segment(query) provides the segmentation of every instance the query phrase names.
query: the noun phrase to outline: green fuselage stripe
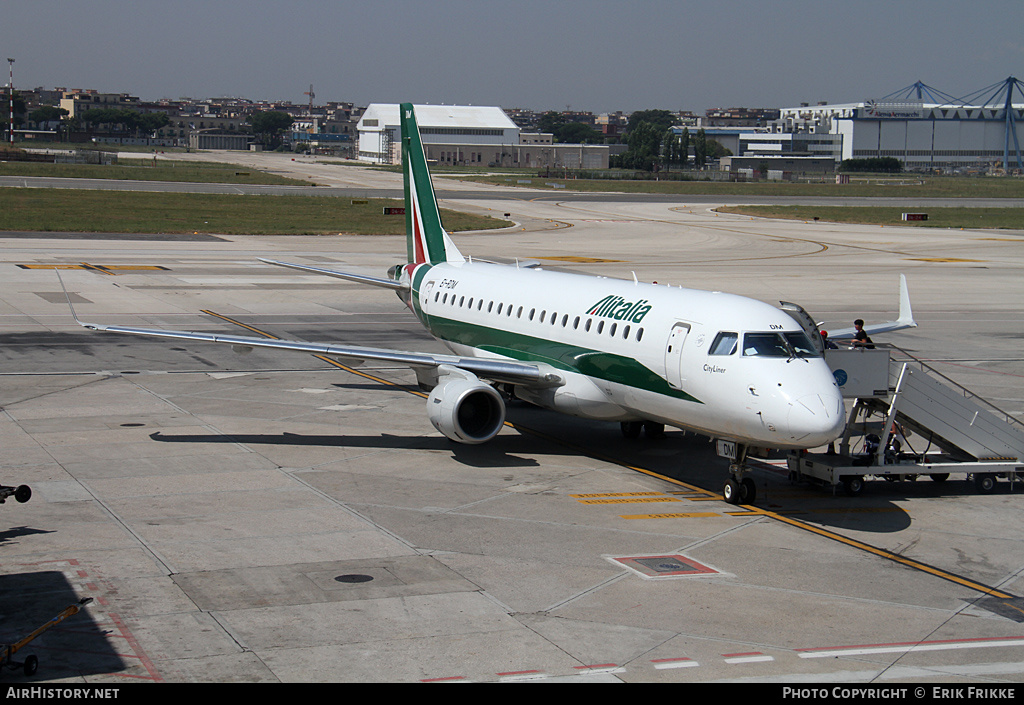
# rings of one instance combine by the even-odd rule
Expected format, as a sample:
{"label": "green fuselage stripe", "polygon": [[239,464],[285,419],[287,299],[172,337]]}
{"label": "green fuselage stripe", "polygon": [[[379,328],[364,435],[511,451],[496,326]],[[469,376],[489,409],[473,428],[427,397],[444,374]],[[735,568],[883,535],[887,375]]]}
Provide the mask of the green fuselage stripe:
{"label": "green fuselage stripe", "polygon": [[549,339],[530,336],[502,329],[465,322],[443,317],[424,314],[416,302],[416,313],[432,335],[442,340],[472,347],[523,362],[545,363],[557,369],[576,373],[679,399],[698,403],[702,402],[686,392],[672,388],[665,379],[633,358]]}

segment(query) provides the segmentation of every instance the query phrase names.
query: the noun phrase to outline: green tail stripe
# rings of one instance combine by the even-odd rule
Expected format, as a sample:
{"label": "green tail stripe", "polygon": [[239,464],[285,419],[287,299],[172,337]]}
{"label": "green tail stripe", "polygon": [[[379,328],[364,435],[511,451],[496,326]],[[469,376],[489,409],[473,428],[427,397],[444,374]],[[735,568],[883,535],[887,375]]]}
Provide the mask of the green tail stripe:
{"label": "green tail stripe", "polygon": [[426,261],[432,263],[438,263],[446,261],[442,224],[412,104],[403,102],[400,106],[400,117],[406,213],[407,251],[410,262]]}

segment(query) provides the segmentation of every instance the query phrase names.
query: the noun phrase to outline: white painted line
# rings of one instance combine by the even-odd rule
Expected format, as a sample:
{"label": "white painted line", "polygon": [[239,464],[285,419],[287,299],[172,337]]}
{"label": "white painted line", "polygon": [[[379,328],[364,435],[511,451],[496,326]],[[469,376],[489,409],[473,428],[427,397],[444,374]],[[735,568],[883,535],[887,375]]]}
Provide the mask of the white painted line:
{"label": "white painted line", "polygon": [[761,662],[774,661],[774,657],[762,654],[750,655],[725,658],[725,662],[731,664]]}
{"label": "white painted line", "polygon": [[974,641],[884,645],[840,648],[800,652],[799,657],[804,658],[829,658],[850,655],[861,655],[891,653],[906,653],[930,651],[1019,646],[1024,646],[1024,637],[1017,638],[982,640]]}
{"label": "white painted line", "polygon": [[700,666],[698,662],[688,658],[679,658],[677,659],[663,659],[652,661],[654,668],[658,670],[694,667]]}

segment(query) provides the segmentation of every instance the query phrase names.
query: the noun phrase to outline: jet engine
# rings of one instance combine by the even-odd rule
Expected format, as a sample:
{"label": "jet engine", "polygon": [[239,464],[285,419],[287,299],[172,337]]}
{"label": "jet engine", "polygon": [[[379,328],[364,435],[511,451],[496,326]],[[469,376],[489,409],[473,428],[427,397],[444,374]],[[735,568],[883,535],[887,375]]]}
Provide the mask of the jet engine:
{"label": "jet engine", "polygon": [[505,406],[500,394],[491,386],[475,378],[451,378],[435,387],[430,393],[427,404],[429,419],[435,428],[453,441],[468,444],[484,443],[492,438],[500,431],[505,419]]}

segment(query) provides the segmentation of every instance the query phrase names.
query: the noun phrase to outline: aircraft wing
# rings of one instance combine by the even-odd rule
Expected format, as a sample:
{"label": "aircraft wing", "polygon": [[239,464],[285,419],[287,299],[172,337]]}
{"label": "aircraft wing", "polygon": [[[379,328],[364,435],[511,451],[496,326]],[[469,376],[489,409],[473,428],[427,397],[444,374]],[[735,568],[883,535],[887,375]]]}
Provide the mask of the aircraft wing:
{"label": "aircraft wing", "polygon": [[[911,306],[905,275],[900,274],[899,314],[897,320],[884,323],[866,325],[862,328],[870,335],[889,332],[917,327],[917,323],[914,321]],[[852,339],[856,332],[854,327],[838,330],[829,330],[829,339],[835,340]]]}
{"label": "aircraft wing", "polygon": [[262,258],[257,259],[268,264],[339,278],[358,283],[367,284],[399,291],[406,291],[410,288],[408,284],[389,279],[383,279],[359,274],[349,273],[308,265],[284,262]]}
{"label": "aircraft wing", "polygon": [[541,388],[561,386],[565,383],[564,377],[548,365],[510,361],[402,351],[366,347],[226,335],[186,331],[178,331],[95,324],[81,321],[75,316],[76,322],[88,329],[98,331],[218,343],[231,345],[236,352],[245,353],[256,347],[310,353],[348,361],[371,361],[392,363],[423,370],[436,369],[443,365],[454,367],[486,379]]}

